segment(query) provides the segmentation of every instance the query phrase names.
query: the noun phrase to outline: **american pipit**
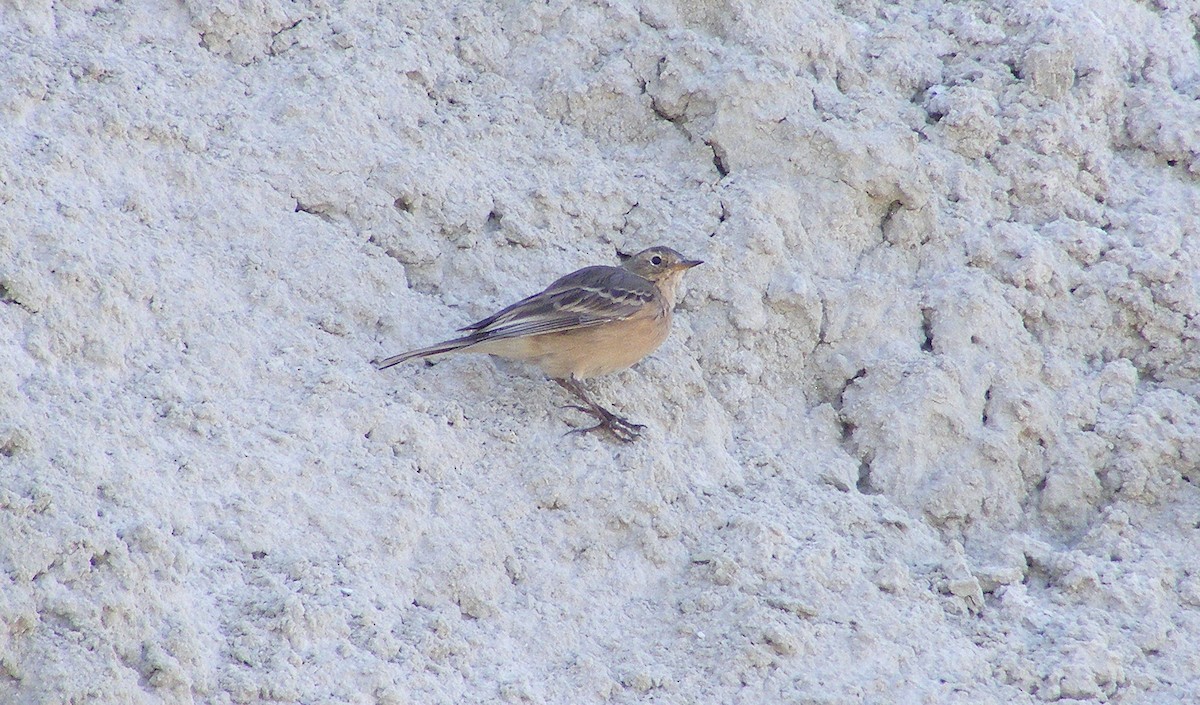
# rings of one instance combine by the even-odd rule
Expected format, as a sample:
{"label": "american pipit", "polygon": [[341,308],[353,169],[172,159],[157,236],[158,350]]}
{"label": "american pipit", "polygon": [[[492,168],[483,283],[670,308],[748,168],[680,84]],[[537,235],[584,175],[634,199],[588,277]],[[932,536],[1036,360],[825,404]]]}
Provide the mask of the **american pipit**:
{"label": "american pipit", "polygon": [[459,330],[467,334],[376,362],[380,370],[411,359],[460,352],[483,353],[532,363],[584,403],[573,407],[595,417],[597,425],[573,430],[582,433],[604,429],[623,442],[635,439],[643,427],[611,412],[590,399],[579,381],[630,367],[658,348],[669,333],[677,287],[685,271],[703,262],[686,259],[672,248],[657,246],[631,256],[620,254],[621,266],[589,266],[564,276],[542,291]]}

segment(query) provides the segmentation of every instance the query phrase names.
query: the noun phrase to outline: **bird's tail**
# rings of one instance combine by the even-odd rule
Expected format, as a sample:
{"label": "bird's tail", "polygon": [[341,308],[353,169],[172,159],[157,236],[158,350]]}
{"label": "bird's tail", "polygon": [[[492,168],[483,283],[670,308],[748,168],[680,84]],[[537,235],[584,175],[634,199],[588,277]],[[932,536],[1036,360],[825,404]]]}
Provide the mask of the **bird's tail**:
{"label": "bird's tail", "polygon": [[413,359],[427,357],[459,351],[481,342],[478,335],[475,334],[441,342],[434,345],[406,352],[381,360],[373,361],[378,370],[383,370],[400,363]]}

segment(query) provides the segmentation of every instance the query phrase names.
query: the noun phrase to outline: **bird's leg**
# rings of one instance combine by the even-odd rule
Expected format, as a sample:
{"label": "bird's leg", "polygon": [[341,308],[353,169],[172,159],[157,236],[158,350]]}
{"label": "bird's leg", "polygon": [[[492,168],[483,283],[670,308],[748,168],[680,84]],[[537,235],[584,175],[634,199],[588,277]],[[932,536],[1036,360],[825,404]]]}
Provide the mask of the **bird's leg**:
{"label": "bird's leg", "polygon": [[572,377],[565,379],[555,379],[556,383],[571,393],[583,402],[584,406],[572,405],[572,408],[585,412],[597,419],[598,423],[594,426],[574,429],[568,433],[586,433],[597,430],[606,430],[619,440],[627,442],[633,441],[639,436],[645,425],[634,423],[621,417],[602,407],[590,399],[580,383]]}

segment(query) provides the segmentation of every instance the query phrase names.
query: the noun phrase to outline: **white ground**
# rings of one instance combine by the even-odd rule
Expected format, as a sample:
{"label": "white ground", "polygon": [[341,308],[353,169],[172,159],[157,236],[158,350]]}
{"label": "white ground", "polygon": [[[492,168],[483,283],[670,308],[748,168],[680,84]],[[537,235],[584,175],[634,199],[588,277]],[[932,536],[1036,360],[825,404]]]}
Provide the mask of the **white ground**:
{"label": "white ground", "polygon": [[[1200,698],[1200,5],[1194,0],[727,2],[376,2],[4,0],[0,25],[0,703],[597,703],[1021,703],[1047,701],[1192,704]],[[613,250],[662,243],[708,262],[689,274],[670,341],[633,370],[591,383],[599,397],[650,428],[637,445],[562,434],[581,419],[558,388],[523,366],[473,356],[376,372],[369,360],[432,341],[584,264],[614,262]]]}

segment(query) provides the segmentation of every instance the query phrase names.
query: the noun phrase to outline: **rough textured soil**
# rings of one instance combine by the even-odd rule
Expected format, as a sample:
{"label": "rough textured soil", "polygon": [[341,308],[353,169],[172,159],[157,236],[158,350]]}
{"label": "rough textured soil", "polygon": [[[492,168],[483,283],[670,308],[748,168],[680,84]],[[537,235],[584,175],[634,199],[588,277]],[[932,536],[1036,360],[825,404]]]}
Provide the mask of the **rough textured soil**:
{"label": "rough textured soil", "polygon": [[[1196,1],[1052,0],[1041,2],[512,2],[4,0],[0,7],[0,703],[171,703],[1190,703],[1200,701],[1200,9]],[[634,369],[589,383],[596,396],[649,428],[634,445],[563,432],[585,421],[535,369],[474,355],[377,371],[369,360],[434,341],[570,271],[657,243],[708,262],[688,275],[669,342]]]}

